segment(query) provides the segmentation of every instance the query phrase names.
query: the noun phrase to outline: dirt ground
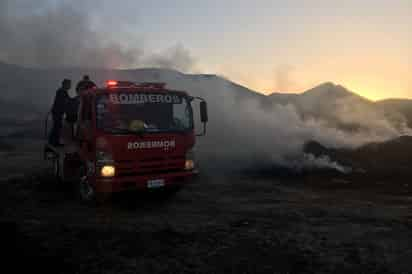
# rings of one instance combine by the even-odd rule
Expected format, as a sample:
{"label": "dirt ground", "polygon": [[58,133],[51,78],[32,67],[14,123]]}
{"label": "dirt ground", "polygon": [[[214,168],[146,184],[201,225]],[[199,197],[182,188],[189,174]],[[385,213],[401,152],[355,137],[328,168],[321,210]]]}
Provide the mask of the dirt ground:
{"label": "dirt ground", "polygon": [[83,205],[76,201],[70,187],[56,184],[49,175],[39,153],[26,148],[26,153],[3,153],[1,172],[6,175],[0,182],[0,234],[5,264],[13,269],[9,273],[26,271],[42,273],[412,273],[412,198],[408,180],[402,179],[371,178],[366,174],[358,177],[312,176],[276,176],[276,173],[264,176],[240,174],[212,174],[204,173],[192,183],[173,195],[165,192],[143,193],[133,192],[116,195],[110,202],[102,206]]}

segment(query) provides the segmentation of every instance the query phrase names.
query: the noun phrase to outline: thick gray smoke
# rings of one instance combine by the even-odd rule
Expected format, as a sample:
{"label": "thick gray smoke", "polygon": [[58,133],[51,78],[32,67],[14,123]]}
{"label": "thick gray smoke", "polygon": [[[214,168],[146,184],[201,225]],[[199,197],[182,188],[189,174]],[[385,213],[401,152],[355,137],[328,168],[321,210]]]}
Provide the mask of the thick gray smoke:
{"label": "thick gray smoke", "polygon": [[[176,83],[178,87],[197,92],[207,99],[210,110],[210,120],[208,136],[201,140],[198,148],[204,164],[211,165],[236,168],[255,166],[268,167],[272,165],[290,167],[296,169],[320,167],[329,167],[345,173],[349,169],[338,164],[325,157],[317,158],[311,155],[305,155],[302,150],[305,143],[311,140],[317,141],[324,145],[331,147],[349,147],[353,148],[367,143],[387,140],[403,134],[411,134],[411,130],[405,127],[401,129],[394,126],[379,111],[363,106],[362,99],[359,103],[351,97],[335,100],[326,97],[320,98],[314,97],[315,101],[323,101],[333,105],[329,114],[334,119],[328,120],[328,116],[303,117],[295,105],[289,104],[284,105],[275,103],[268,106],[264,104],[269,98],[256,96],[250,97],[241,95],[238,87],[218,78],[214,80],[204,80],[197,84],[182,86]],[[343,129],[340,125],[345,122],[356,123],[360,125],[358,129],[350,131]],[[304,104],[310,104],[309,100],[305,100]]]}
{"label": "thick gray smoke", "polygon": [[53,67],[57,68],[66,67],[99,68],[123,68],[149,66],[178,69],[184,71],[190,71],[195,62],[188,51],[179,45],[167,50],[162,54],[146,53],[140,44],[136,44],[126,47],[122,43],[110,41],[107,35],[92,29],[91,22],[87,9],[74,8],[74,4],[65,1],[46,6],[45,1],[18,1],[10,0],[1,0],[0,5],[0,35],[2,41],[0,45],[0,60],[10,63],[33,67]]}

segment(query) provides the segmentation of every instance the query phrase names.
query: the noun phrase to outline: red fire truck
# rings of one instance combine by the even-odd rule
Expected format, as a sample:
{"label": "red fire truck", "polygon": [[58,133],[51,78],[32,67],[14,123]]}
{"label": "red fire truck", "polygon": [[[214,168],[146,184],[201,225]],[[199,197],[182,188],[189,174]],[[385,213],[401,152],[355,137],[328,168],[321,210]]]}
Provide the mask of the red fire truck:
{"label": "red fire truck", "polygon": [[[53,162],[54,174],[61,182],[74,182],[79,198],[85,201],[96,200],[106,200],[111,193],[134,189],[151,189],[173,187],[181,185],[188,181],[198,172],[193,150],[195,143],[195,137],[205,135],[208,118],[206,101],[199,97],[193,97],[182,91],[168,90],[164,83],[144,83],[138,84],[122,81],[108,81],[106,87],[87,90],[81,94],[77,120],[74,124],[66,125],[62,137],[64,146],[58,148],[46,143],[44,157]],[[192,104],[196,100],[200,101],[199,107],[200,119],[203,124],[203,133],[195,135]]]}

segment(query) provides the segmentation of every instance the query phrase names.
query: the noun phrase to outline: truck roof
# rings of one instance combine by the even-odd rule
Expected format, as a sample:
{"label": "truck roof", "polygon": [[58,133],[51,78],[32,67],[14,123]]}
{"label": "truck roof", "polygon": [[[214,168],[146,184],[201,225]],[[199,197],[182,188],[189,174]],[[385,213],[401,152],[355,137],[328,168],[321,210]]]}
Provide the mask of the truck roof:
{"label": "truck roof", "polygon": [[144,88],[146,89],[138,88],[118,88],[114,89],[110,88],[98,88],[96,89],[89,90],[84,93],[84,94],[93,95],[98,95],[110,93],[119,93],[123,92],[132,93],[172,93],[177,94],[183,96],[188,96],[187,92],[175,90],[163,89],[150,89]]}
{"label": "truck roof", "polygon": [[[188,96],[187,92],[183,91],[173,90],[165,88],[166,84],[162,83],[145,83],[137,84],[130,82],[126,82],[108,81],[106,87],[89,89],[82,95],[92,95],[94,96],[102,94],[115,93],[127,92],[128,93],[172,93],[177,94],[181,96]],[[116,84],[119,83],[119,85]]]}

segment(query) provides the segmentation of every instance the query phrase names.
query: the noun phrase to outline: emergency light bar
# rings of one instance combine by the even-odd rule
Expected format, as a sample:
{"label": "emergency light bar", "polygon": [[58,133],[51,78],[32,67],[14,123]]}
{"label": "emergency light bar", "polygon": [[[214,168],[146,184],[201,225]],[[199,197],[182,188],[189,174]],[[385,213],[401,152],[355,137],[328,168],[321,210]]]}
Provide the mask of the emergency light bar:
{"label": "emergency light bar", "polygon": [[137,84],[133,82],[127,81],[123,81],[109,80],[107,81],[106,82],[106,86],[109,88],[121,88],[134,87],[138,88],[155,89],[164,89],[166,85],[165,83],[148,82],[140,83]]}
{"label": "emergency light bar", "polygon": [[113,80],[109,80],[106,82],[106,86],[110,88],[131,87],[137,86],[136,85],[136,84],[132,82],[128,81],[121,81]]}
{"label": "emergency light bar", "polygon": [[118,82],[113,80],[110,80],[106,82],[106,84],[108,87],[112,87],[117,86]]}
{"label": "emergency light bar", "polygon": [[147,82],[143,82],[145,83],[140,83],[136,86],[140,87],[145,88],[159,89],[163,89],[166,85],[167,84],[163,83]]}

